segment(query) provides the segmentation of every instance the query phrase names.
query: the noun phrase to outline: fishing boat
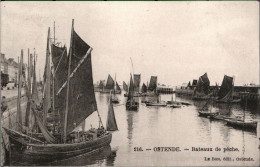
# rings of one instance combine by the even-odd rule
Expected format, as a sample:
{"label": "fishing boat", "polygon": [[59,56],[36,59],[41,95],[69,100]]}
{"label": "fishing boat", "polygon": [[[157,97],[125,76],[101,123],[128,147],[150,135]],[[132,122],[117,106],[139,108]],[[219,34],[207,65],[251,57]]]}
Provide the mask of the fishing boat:
{"label": "fishing boat", "polygon": [[[111,102],[117,104],[119,103],[119,100],[116,95],[116,90],[118,90],[119,89],[120,91],[120,88],[117,82],[116,83],[116,84],[113,91],[113,97],[111,97]],[[116,74],[115,76],[115,82],[116,80]],[[112,90],[110,93],[111,95]]]}
{"label": "fishing boat", "polygon": [[234,82],[234,78],[229,76],[225,75],[222,82],[220,89],[218,92],[217,97],[217,99],[215,99],[215,102],[220,103],[240,103],[241,101],[241,99],[235,99],[233,96]]}
{"label": "fishing boat", "polygon": [[136,94],[140,94],[140,88],[141,74],[134,74],[134,86],[135,90],[134,88]]}
{"label": "fishing boat", "polygon": [[[106,85],[101,91],[100,89],[100,93],[110,93],[110,90],[112,90],[112,93],[119,94],[121,94],[121,90],[118,84],[115,84],[115,82],[109,73],[108,78],[106,84]],[[116,85],[117,89],[115,91],[114,88]]]}
{"label": "fishing boat", "polygon": [[171,101],[167,101],[167,103],[166,103],[168,107],[175,108],[181,108],[182,103],[176,101],[176,97],[174,102],[173,100],[173,96],[172,94]]}
{"label": "fishing boat", "polygon": [[[54,78],[59,78],[64,77],[66,80],[59,89],[55,89],[55,109],[59,113],[60,119],[60,132],[56,134],[49,131],[46,126],[46,116],[51,103],[46,94],[43,99],[43,110],[40,110],[34,106],[32,106],[32,112],[38,126],[44,138],[44,141],[34,137],[32,137],[25,133],[21,126],[18,126],[16,130],[3,127],[9,137],[10,143],[11,159],[19,158],[22,161],[26,161],[33,165],[36,164],[42,164],[86,153],[109,145],[112,138],[111,130],[116,129],[109,127],[111,124],[115,124],[115,117],[109,109],[108,121],[113,123],[109,123],[107,128],[105,129],[99,114],[95,97],[94,91],[92,71],[91,54],[92,48],[84,41],[80,37],[74,30],[74,19],[72,23],[70,48],[68,56],[66,55],[60,57],[59,64],[62,65],[57,68],[64,73],[56,73]],[[97,129],[93,128],[87,131],[75,131],[76,128],[84,123],[86,118],[96,111],[98,114],[99,126]],[[50,30],[49,28],[47,42],[46,63],[49,63],[50,52],[49,47],[50,43]],[[18,115],[17,120],[17,125],[21,124],[21,115],[20,104],[19,102],[17,113]],[[50,73],[45,70],[46,82],[50,80]],[[44,93],[50,93],[49,89],[50,85],[46,84]],[[59,85],[57,80],[55,85]],[[51,65],[47,64],[46,68]],[[63,64],[63,61],[68,61]],[[56,103],[60,104],[59,107]]]}
{"label": "fishing boat", "polygon": [[200,76],[193,94],[192,97],[193,100],[206,100],[210,99],[209,89],[210,85],[210,82],[208,78],[207,73],[203,74],[205,75]]}
{"label": "fishing boat", "polygon": [[257,127],[257,121],[246,121],[246,117],[245,112],[247,105],[247,96],[246,94],[245,102],[245,106],[243,110],[243,117],[242,119],[238,117],[231,119],[225,119],[225,120],[227,123],[227,125],[237,128],[239,128],[245,130],[252,130],[256,131]]}
{"label": "fishing boat", "polygon": [[139,103],[135,100],[133,94],[134,96],[134,84],[132,78],[132,74],[130,77],[130,83],[129,87],[128,96],[126,104],[126,110],[132,110],[136,111],[139,107]]}
{"label": "fishing boat", "polygon": [[98,92],[99,92],[104,89],[105,85],[105,80],[100,80],[98,87]]}
{"label": "fishing boat", "polygon": [[148,89],[146,84],[144,82],[141,89],[141,95],[143,96],[147,96],[147,94],[146,94]]}
{"label": "fishing boat", "polygon": [[147,102],[145,103],[147,107],[148,106],[152,106],[165,107],[167,106],[166,102],[162,102],[160,99],[160,95],[158,93],[157,96],[157,101],[155,102]]}
{"label": "fishing boat", "polygon": [[213,98],[209,99],[206,103],[198,113],[199,113],[199,116],[203,117],[207,117],[208,118],[212,117],[219,114],[217,113],[219,112],[212,112],[212,106],[213,108],[212,104],[213,105],[212,103],[211,106],[210,110],[206,109],[206,107],[210,101],[213,102]]}
{"label": "fishing boat", "polygon": [[[140,86],[141,74],[134,74],[134,80],[133,78],[134,86],[134,91],[135,89],[133,96],[134,97],[141,97],[142,95],[142,93],[138,90],[140,90]],[[124,94],[124,97],[128,97],[128,92]]]}

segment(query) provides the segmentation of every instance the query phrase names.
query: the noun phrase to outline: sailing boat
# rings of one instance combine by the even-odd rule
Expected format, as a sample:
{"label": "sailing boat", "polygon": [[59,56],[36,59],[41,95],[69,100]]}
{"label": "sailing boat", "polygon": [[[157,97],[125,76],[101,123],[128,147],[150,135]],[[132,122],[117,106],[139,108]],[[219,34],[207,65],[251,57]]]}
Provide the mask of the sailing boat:
{"label": "sailing boat", "polygon": [[[44,137],[44,141],[24,134],[21,129],[13,130],[4,127],[4,128],[10,139],[11,155],[11,159],[18,157],[22,157],[22,161],[27,161],[33,164],[41,164],[82,154],[87,152],[91,152],[102,147],[107,146],[110,144],[113,135],[108,131],[104,129],[102,121],[99,114],[95,97],[94,91],[92,71],[91,54],[92,48],[86,43],[80,37],[74,30],[74,20],[72,20],[71,38],[69,55],[68,59],[68,63],[63,64],[67,72],[67,75],[61,74],[66,80],[55,94],[56,97],[59,102],[64,101],[57,109],[59,110],[61,126],[63,130],[58,135],[54,135],[46,129],[46,117],[41,118],[41,113],[46,110],[40,111],[33,107],[32,109],[38,125]],[[96,111],[97,111],[99,119],[99,125],[98,129],[92,128],[87,131],[83,131],[75,132],[74,129],[83,122],[89,116]],[[49,44],[49,36],[48,34],[47,44]],[[47,55],[49,54],[48,45],[47,47]],[[19,115],[21,110],[17,110]],[[55,76],[59,75],[57,72]]]}
{"label": "sailing boat", "polygon": [[132,74],[130,77],[130,83],[129,87],[128,96],[126,104],[126,110],[132,110],[136,111],[138,109],[139,105],[139,103],[135,101],[134,96],[134,84],[132,78]]}
{"label": "sailing boat", "polygon": [[[213,114],[212,110],[213,104],[212,105],[213,101],[213,98],[209,99],[199,112],[199,116],[204,117],[211,117],[219,114],[217,113],[219,112],[214,112]],[[206,109],[207,104],[210,102],[211,100],[211,107],[209,111],[207,110],[209,109]]]}
{"label": "sailing boat", "polygon": [[222,84],[219,91],[218,90],[217,99],[215,101],[218,103],[238,103],[242,100],[238,99],[234,99],[233,97],[234,81],[233,77],[228,77],[230,76],[225,75],[223,79]]}
{"label": "sailing boat", "polygon": [[104,89],[104,86],[105,80],[100,80],[98,88],[99,88],[99,92],[100,91]]}
{"label": "sailing boat", "polygon": [[114,110],[112,102],[112,96],[110,93],[110,98],[108,112],[106,127],[106,130],[109,131],[117,131],[118,129],[115,117]]}
{"label": "sailing boat", "polygon": [[[111,97],[110,101],[113,103],[118,104],[119,102],[119,100],[116,95],[116,91],[118,88],[118,86],[120,90],[120,88],[117,82],[116,83],[116,84],[114,88],[113,93],[113,95],[115,96]],[[115,76],[115,82],[116,80],[116,74]],[[111,92],[110,90],[110,94],[111,96]]]}
{"label": "sailing boat", "polygon": [[200,76],[196,87],[194,91],[194,93],[192,97],[193,100],[205,100],[210,99],[209,89],[210,83],[209,79],[208,78],[207,73],[203,74],[205,75]]}
{"label": "sailing boat", "polygon": [[156,92],[157,84],[157,76],[151,76],[150,80],[149,85],[147,83],[148,88],[146,93],[143,95],[148,96],[157,96]]}
{"label": "sailing boat", "polygon": [[155,102],[147,102],[145,103],[147,107],[148,106],[159,106],[163,107],[167,106],[166,102],[163,102],[159,99],[161,99],[159,94],[157,94],[157,101]]}
{"label": "sailing boat", "polygon": [[167,101],[168,107],[175,108],[181,108],[181,103],[180,102],[176,102],[176,97],[174,102],[173,100],[173,96],[172,94],[171,101]]}
{"label": "sailing boat", "polygon": [[[110,90],[114,91],[115,90],[115,94],[121,94],[121,90],[118,84],[116,84],[115,83],[115,82],[109,73],[108,78],[106,84],[106,85],[103,90],[100,91],[100,93],[110,93]],[[115,85],[116,85],[116,90],[113,88],[115,88]]]}
{"label": "sailing boat", "polygon": [[135,94],[141,94],[139,93],[140,87],[141,74],[134,74],[134,84],[135,90]]}
{"label": "sailing boat", "polygon": [[236,118],[230,119],[225,119],[226,122],[227,120],[227,125],[237,128],[240,128],[246,130],[256,130],[257,128],[257,121],[247,121],[246,123],[246,117],[245,112],[247,105],[247,99],[248,93],[246,93],[245,98],[245,106],[243,110],[243,119]]}

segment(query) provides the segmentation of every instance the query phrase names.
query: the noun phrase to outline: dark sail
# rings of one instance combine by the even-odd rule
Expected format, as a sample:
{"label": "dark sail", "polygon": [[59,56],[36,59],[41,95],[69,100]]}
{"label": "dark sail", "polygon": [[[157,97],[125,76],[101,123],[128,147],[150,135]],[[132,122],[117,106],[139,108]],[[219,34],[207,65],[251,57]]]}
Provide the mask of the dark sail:
{"label": "dark sail", "polygon": [[103,89],[104,87],[104,83],[105,81],[104,80],[100,80],[99,87],[99,89]]}
{"label": "dark sail", "polygon": [[138,92],[139,92],[140,87],[140,83],[141,75],[139,74],[134,74],[134,83],[135,91]]}
{"label": "dark sail", "polygon": [[133,98],[134,92],[134,84],[132,79],[132,75],[131,74],[130,81],[129,89],[128,93],[128,97],[127,101],[130,100],[134,99]]}
{"label": "dark sail", "polygon": [[200,95],[208,95],[209,91],[210,82],[208,78],[207,73],[206,73],[200,77],[198,81],[197,86],[194,93]]}
{"label": "dark sail", "polygon": [[116,90],[121,90],[121,89],[116,81]]}
{"label": "dark sail", "polygon": [[118,129],[115,117],[113,106],[111,96],[110,97],[110,102],[108,110],[108,114],[107,121],[106,125],[107,131],[114,131],[118,130]]}
{"label": "dark sail", "polygon": [[112,77],[110,75],[109,73],[106,85],[106,89],[114,89],[114,81]]}
{"label": "dark sail", "polygon": [[52,60],[54,68],[54,77],[55,75],[54,82],[54,104],[55,114],[58,114],[59,112],[60,118],[62,118],[64,117],[63,113],[65,109],[65,103],[66,105],[65,96],[66,96],[65,91],[62,91],[59,95],[55,95],[67,79],[68,66],[67,63],[68,63],[67,56],[67,50],[65,46],[63,47],[59,47],[52,44],[51,46]]}
{"label": "dark sail", "polygon": [[128,89],[128,85],[123,81],[123,87],[124,91],[126,91],[127,93]]}
{"label": "dark sail", "polygon": [[148,88],[149,91],[154,91],[156,89],[157,85],[157,76],[151,76],[150,82]]}
{"label": "dark sail", "polygon": [[231,93],[233,86],[233,77],[228,77],[230,76],[225,75],[223,79],[222,84],[219,91],[218,92],[218,99],[221,99],[228,95],[230,93]]}
{"label": "dark sail", "polygon": [[67,118],[67,134],[69,134],[75,127],[79,125],[92,113],[97,110],[97,106],[94,91],[93,78],[92,73],[91,52],[90,54],[91,49],[89,45],[82,40],[74,30],[73,31],[71,43],[72,47],[70,51],[71,53],[71,74],[74,73],[70,80],[69,89],[68,113]]}
{"label": "dark sail", "polygon": [[142,93],[146,93],[147,91],[147,86],[143,83],[141,91]]}
{"label": "dark sail", "polygon": [[192,86],[196,86],[197,84],[197,80],[193,80],[192,85]]}

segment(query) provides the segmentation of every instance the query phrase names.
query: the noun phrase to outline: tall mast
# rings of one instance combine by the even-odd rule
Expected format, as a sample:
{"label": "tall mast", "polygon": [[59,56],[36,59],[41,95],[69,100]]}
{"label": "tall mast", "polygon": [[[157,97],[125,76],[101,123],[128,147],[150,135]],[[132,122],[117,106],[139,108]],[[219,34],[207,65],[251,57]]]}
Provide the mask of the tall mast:
{"label": "tall mast", "polygon": [[27,77],[27,84],[28,82],[27,86],[28,90],[27,89],[28,93],[27,91],[28,95],[28,101],[27,106],[28,108],[26,110],[25,125],[25,126],[30,127],[30,122],[29,118],[30,120],[31,104],[31,72],[30,57],[30,52],[28,47],[28,65],[27,72],[28,70]]}
{"label": "tall mast", "polygon": [[54,46],[55,44],[55,20],[54,22]]}
{"label": "tall mast", "polygon": [[114,98],[115,96],[115,92],[117,87],[116,80],[116,75],[115,73],[115,78],[114,91]]}
{"label": "tall mast", "polygon": [[43,96],[44,94],[43,105],[44,103],[43,108],[44,113],[43,116],[43,124],[46,125],[46,120],[48,111],[50,108],[51,103],[50,100],[50,71],[49,72],[50,68],[50,53],[49,48],[50,32],[50,28],[48,28],[47,46],[46,51],[46,56],[45,73],[45,77],[44,81],[45,80],[44,84],[45,84],[44,88],[44,92]]}
{"label": "tall mast", "polygon": [[69,94],[70,78],[70,74],[71,58],[73,49],[72,47],[73,39],[74,23],[74,19],[72,19],[71,37],[70,46],[69,61],[68,71],[67,86],[66,101],[65,119],[64,124],[64,131],[63,142],[66,143],[67,129],[67,120],[69,100]]}
{"label": "tall mast", "polygon": [[133,72],[133,79],[132,77],[133,81],[133,96],[134,94],[135,90],[135,86],[134,83],[135,85],[134,78],[134,70],[133,63],[131,57],[130,58]]}
{"label": "tall mast", "polygon": [[22,74],[23,58],[23,50],[21,50],[21,56],[20,61],[19,63],[19,58],[18,56],[19,68],[18,83],[18,91],[17,106],[17,114],[16,118],[17,128],[18,131],[22,131],[22,126],[21,128],[22,122],[21,107],[21,95],[22,79]]}

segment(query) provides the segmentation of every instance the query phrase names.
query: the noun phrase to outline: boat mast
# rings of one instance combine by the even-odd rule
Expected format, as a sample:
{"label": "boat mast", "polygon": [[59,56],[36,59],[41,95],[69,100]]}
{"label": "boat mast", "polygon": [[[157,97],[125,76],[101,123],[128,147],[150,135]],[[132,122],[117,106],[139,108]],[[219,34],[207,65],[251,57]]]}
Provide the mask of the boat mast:
{"label": "boat mast", "polygon": [[54,46],[55,44],[55,20],[54,22]]}
{"label": "boat mast", "polygon": [[18,91],[17,106],[17,114],[16,119],[17,127],[17,131],[21,132],[22,130],[22,122],[21,107],[21,95],[22,79],[22,74],[23,58],[23,50],[21,50],[21,57],[19,62],[19,56],[18,58],[19,68],[18,83]]}
{"label": "boat mast", "polygon": [[115,92],[117,87],[116,80],[116,75],[115,73],[115,78],[114,91],[114,98],[115,96]]}
{"label": "boat mast", "polygon": [[66,101],[65,119],[64,124],[64,131],[63,142],[66,143],[67,129],[67,120],[69,100],[69,94],[70,78],[70,74],[71,58],[73,49],[72,46],[73,39],[74,23],[74,19],[72,19],[71,37],[70,46],[69,61],[68,71],[67,86]]}
{"label": "boat mast", "polygon": [[[53,57],[52,58],[52,68],[53,66],[52,70],[53,74],[52,81],[52,110],[54,114],[55,112],[55,105],[54,107],[55,103],[54,99],[55,95],[55,89],[54,91],[55,85],[55,80],[54,82],[55,75],[55,71],[53,61]],[[55,44],[55,20],[54,22],[54,46]],[[54,56],[52,55],[51,53],[51,56]]]}

